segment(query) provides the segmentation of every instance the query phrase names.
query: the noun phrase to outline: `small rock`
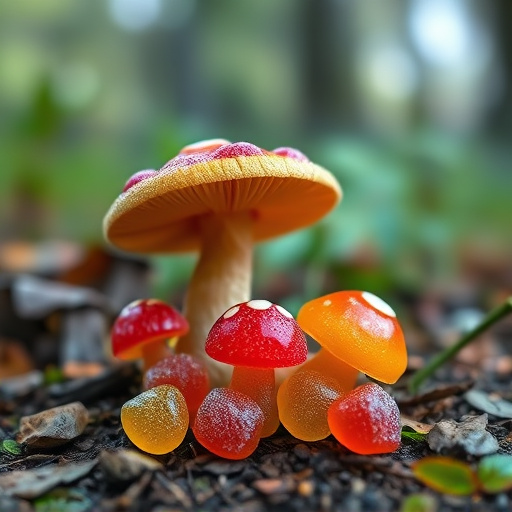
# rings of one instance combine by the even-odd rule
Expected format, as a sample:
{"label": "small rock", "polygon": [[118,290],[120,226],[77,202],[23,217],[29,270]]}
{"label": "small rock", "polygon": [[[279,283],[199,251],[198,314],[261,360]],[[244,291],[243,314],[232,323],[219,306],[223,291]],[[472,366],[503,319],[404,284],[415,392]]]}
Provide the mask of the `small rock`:
{"label": "small rock", "polygon": [[437,452],[443,452],[455,449],[460,449],[471,455],[481,456],[495,453],[499,449],[499,444],[495,437],[486,430],[487,422],[487,413],[480,416],[469,416],[463,417],[461,422],[457,422],[453,420],[443,420],[437,423],[432,429],[427,436],[427,441],[431,449]]}
{"label": "small rock", "polygon": [[301,460],[305,460],[309,459],[311,455],[311,451],[308,446],[307,446],[301,442],[294,447],[293,451],[296,456]]}

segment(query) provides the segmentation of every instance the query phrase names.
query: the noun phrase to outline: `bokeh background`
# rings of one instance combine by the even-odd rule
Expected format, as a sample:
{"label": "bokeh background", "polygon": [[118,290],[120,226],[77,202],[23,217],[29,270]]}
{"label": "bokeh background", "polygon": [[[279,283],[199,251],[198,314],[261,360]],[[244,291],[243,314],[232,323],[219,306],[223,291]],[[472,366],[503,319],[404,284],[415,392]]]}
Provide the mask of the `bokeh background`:
{"label": "bokeh background", "polygon": [[[255,262],[254,295],[279,300],[294,313],[302,302],[321,293],[343,288],[366,288],[399,304],[395,297],[410,300],[448,289],[462,297],[483,297],[483,310],[512,292],[511,144],[512,4],[507,0],[292,0],[243,2],[234,0],[27,0],[0,4],[0,242],[69,243],[90,246],[103,244],[102,218],[129,176],[140,169],[160,167],[186,144],[215,137],[252,142],[266,149],[293,145],[336,175],[346,195],[338,208],[316,226],[258,246]],[[194,265],[194,255],[151,258],[153,295],[179,298]]]}

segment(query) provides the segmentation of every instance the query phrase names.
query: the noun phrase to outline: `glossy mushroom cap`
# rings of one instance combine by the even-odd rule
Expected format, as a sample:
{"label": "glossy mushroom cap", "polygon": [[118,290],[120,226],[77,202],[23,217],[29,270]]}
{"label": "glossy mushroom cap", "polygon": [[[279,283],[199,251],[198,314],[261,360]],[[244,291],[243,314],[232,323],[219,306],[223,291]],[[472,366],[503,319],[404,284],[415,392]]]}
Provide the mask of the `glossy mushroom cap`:
{"label": "glossy mushroom cap", "polygon": [[371,293],[362,291],[341,291],[317,298],[304,304],[298,313],[297,320],[302,329],[333,355],[356,369],[381,382],[392,384],[404,373],[407,363],[407,353],[403,333],[392,308],[384,301]]}
{"label": "glossy mushroom cap", "polygon": [[277,368],[294,366],[303,363],[307,357],[307,346],[304,334],[291,314],[282,307],[265,300],[253,300],[233,306],[228,310],[215,322],[208,335],[205,347],[206,353],[215,360],[235,366],[258,368]]}
{"label": "glossy mushroom cap", "polygon": [[113,355],[124,360],[134,360],[143,357],[142,346],[185,334],[188,330],[188,322],[180,313],[171,306],[157,299],[136,300],[124,307],[114,323],[111,335]]}
{"label": "glossy mushroom cap", "polygon": [[196,220],[198,216],[250,212],[253,222],[253,241],[268,239],[312,224],[321,218],[337,204],[341,196],[341,190],[333,175],[321,167],[311,162],[300,152],[291,148],[278,148],[274,153],[245,142],[228,143],[220,138],[187,146],[174,158],[168,162],[158,171],[143,171],[129,179],[122,192],[113,204],[104,219],[104,234],[112,244],[124,250],[147,253],[197,250],[200,246],[199,230]]}

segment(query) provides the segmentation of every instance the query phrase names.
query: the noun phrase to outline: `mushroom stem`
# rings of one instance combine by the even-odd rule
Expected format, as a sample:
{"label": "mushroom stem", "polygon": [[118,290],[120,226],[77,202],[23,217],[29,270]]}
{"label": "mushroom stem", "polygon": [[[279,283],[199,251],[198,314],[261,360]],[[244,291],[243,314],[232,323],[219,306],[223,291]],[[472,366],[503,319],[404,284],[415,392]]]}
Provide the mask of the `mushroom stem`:
{"label": "mushroom stem", "polygon": [[352,390],[355,386],[358,374],[358,370],[332,355],[328,350],[321,348],[316,354],[300,367],[297,371],[300,372],[307,370],[319,372],[326,376],[334,378],[339,383],[343,393],[346,393]]}
{"label": "mushroom stem", "polygon": [[257,368],[234,366],[231,382],[229,387],[246,395],[253,399],[261,408],[265,418],[262,430],[261,437],[267,437],[273,434],[277,429],[280,423],[277,405],[277,388],[275,382],[275,373],[273,368]]}
{"label": "mushroom stem", "polygon": [[143,372],[145,372],[151,367],[163,359],[170,356],[172,353],[168,346],[166,344],[164,340],[160,342],[154,343],[146,343],[141,346],[141,350],[143,362]]}
{"label": "mushroom stem", "polygon": [[222,215],[209,215],[198,218],[201,237],[201,255],[193,274],[185,300],[184,313],[190,325],[189,333],[179,340],[176,351],[192,354],[203,360],[208,368],[213,387],[225,386],[229,381],[232,370],[231,366],[215,361],[206,355],[204,348],[207,335],[215,321],[228,309],[232,306],[249,300],[251,288],[252,256],[253,243],[252,236],[252,221],[249,211]]}

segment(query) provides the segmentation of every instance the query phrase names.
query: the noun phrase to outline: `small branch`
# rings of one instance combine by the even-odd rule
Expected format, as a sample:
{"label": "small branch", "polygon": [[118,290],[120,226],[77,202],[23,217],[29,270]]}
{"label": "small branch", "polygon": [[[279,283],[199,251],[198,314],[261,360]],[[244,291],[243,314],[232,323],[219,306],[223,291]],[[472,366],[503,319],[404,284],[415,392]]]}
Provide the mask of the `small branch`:
{"label": "small branch", "polygon": [[490,312],[478,326],[467,333],[456,343],[448,347],[439,353],[429,361],[427,365],[413,374],[408,383],[408,388],[411,393],[416,393],[424,381],[446,362],[455,356],[458,352],[490,327],[496,323],[512,311],[512,295],[502,304]]}

